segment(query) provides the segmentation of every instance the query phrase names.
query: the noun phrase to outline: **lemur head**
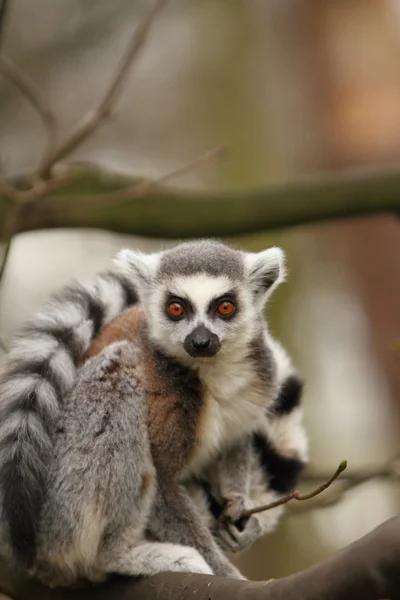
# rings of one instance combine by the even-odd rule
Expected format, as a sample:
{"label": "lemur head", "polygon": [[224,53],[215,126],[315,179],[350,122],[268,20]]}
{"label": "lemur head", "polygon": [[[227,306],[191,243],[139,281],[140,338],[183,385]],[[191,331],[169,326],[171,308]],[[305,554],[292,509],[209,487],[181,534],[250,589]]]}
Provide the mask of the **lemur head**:
{"label": "lemur head", "polygon": [[258,253],[244,253],[212,239],[179,244],[171,249],[157,253],[147,254],[129,250],[121,250],[115,260],[116,264],[134,280],[142,306],[146,314],[151,338],[154,344],[167,354],[186,360],[209,359],[217,354],[230,354],[240,346],[246,346],[263,328],[262,310],[269,295],[284,278],[284,254],[282,250],[274,247]]}

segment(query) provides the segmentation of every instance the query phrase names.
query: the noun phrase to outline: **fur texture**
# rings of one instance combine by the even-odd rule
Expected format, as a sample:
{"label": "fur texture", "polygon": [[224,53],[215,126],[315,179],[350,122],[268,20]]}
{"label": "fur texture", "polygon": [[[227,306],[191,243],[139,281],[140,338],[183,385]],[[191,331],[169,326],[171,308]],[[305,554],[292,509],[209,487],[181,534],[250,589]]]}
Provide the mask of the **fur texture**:
{"label": "fur texture", "polygon": [[[15,346],[0,387],[0,398],[4,417],[0,426],[0,440],[5,439],[0,457],[0,490],[9,505],[3,504],[3,522],[8,530],[14,558],[22,565],[33,565],[44,580],[70,582],[81,576],[96,580],[113,571],[131,574],[146,574],[167,568],[241,576],[222,555],[210,533],[210,498],[222,502],[228,494],[236,494],[230,515],[232,522],[248,496],[271,488],[276,465],[265,451],[267,446],[290,460],[299,458],[297,444],[306,438],[300,432],[290,448],[290,434],[285,430],[302,431],[299,406],[294,399],[281,398],[290,363],[280,346],[270,337],[262,309],[271,292],[284,278],[283,251],[273,248],[257,254],[246,254],[218,242],[201,240],[150,256],[128,250],[120,252],[116,261],[120,272],[98,278],[90,287],[76,286],[57,298],[29,325]],[[154,496],[154,484],[142,490],[138,473],[130,473],[131,514],[123,511],[124,500],[127,496],[119,463],[127,460],[124,448],[133,459],[140,446],[138,465],[154,468],[157,491]],[[220,473],[225,460],[251,477],[238,492],[209,478],[210,496],[195,481],[207,481],[207,473],[222,455]],[[119,438],[119,419],[126,419],[124,411],[131,413],[126,422],[135,429],[130,445]],[[264,529],[248,526],[233,550],[249,545]],[[102,330],[108,320],[136,301],[136,290],[145,315],[131,310]],[[122,344],[117,368],[104,367],[116,342]],[[246,443],[248,460],[245,466],[234,460],[232,451]],[[69,408],[79,401],[81,425],[76,457],[73,431],[80,429],[75,412]],[[116,502],[111,511],[103,487],[115,502],[113,489],[121,487],[121,512]],[[234,305],[233,317],[223,318],[218,311],[222,301]],[[182,305],[184,316],[177,320],[167,313],[170,303]],[[99,470],[99,459],[111,453],[113,470]],[[199,327],[208,349],[206,357],[197,352]],[[47,483],[44,476],[55,443],[56,458]],[[16,401],[10,383],[19,376],[22,386]],[[120,404],[115,405],[115,391],[108,393],[109,377],[114,378]],[[92,357],[83,367],[75,389],[76,365]],[[79,473],[70,489],[67,482],[70,471]],[[61,490],[69,489],[75,493],[69,504]],[[86,423],[92,420],[103,425],[87,431]],[[142,341],[140,359],[135,355],[138,336]],[[56,425],[61,411],[63,424],[55,437]],[[147,433],[137,424],[147,417]],[[207,508],[208,516],[201,519],[200,505]],[[54,516],[60,510],[65,516],[64,524]],[[223,536],[215,529],[216,539],[224,546]],[[151,524],[144,534],[143,527],[149,514]],[[101,330],[100,335],[87,353],[94,336]],[[59,528],[66,527],[65,544]],[[37,455],[32,440],[41,445]],[[35,354],[34,367],[26,364]],[[43,509],[43,497],[47,486],[46,504]]]}
{"label": "fur texture", "polygon": [[89,284],[74,284],[52,298],[17,335],[2,373],[0,383],[0,500],[4,534],[11,544],[13,557],[21,566],[30,567],[35,560],[36,530],[45,492],[45,477],[52,450],[55,427],[64,399],[76,381],[76,366],[95,336],[107,322],[138,299],[131,281],[120,274],[108,273],[97,277]]}
{"label": "fur texture", "polygon": [[[251,435],[222,455],[217,464],[217,468],[213,465],[202,479],[191,480],[187,485],[202,515],[204,521],[212,531],[220,546],[226,551],[237,552],[249,547],[259,538],[275,529],[284,511],[283,505],[255,515],[244,521],[239,518],[242,512],[253,507],[269,504],[296,487],[301,473],[308,460],[308,443],[302,420],[301,400],[303,385],[288,355],[276,340],[271,340],[271,347],[277,362],[278,386],[276,395],[271,405],[265,411]],[[221,522],[220,515],[225,510],[225,517]]]}
{"label": "fur texture", "polygon": [[[66,401],[65,408],[55,439],[55,455],[48,477],[48,489],[40,523],[37,546],[37,560],[33,573],[51,586],[66,586],[82,579],[100,581],[113,572],[130,575],[147,575],[164,570],[183,570],[211,573],[211,569],[195,550],[176,545],[163,545],[145,539],[145,531],[155,499],[156,486],[160,487],[160,470],[157,475],[151,450],[152,442],[163,445],[162,429],[154,428],[150,439],[148,424],[148,409],[159,397],[157,374],[147,378],[145,370],[157,368],[158,358],[146,356],[147,348],[141,346],[139,333],[134,344],[127,342],[118,342],[104,349],[101,354],[90,359],[83,367],[76,386]],[[169,393],[172,401],[175,386],[171,382]]]}

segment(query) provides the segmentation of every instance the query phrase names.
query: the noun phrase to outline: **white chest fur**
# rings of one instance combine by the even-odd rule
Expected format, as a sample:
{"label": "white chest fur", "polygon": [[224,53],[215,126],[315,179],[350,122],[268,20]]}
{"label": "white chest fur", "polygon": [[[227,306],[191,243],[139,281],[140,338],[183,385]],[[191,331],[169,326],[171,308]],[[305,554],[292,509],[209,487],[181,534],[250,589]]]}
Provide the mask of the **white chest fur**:
{"label": "white chest fur", "polygon": [[205,398],[205,413],[196,449],[191,462],[185,475],[199,474],[212,457],[216,455],[227,446],[242,438],[253,430],[270,399],[268,394],[272,394],[267,385],[262,385],[254,371],[254,365],[249,361],[231,361],[220,361],[216,364],[200,366],[199,375],[206,389]]}

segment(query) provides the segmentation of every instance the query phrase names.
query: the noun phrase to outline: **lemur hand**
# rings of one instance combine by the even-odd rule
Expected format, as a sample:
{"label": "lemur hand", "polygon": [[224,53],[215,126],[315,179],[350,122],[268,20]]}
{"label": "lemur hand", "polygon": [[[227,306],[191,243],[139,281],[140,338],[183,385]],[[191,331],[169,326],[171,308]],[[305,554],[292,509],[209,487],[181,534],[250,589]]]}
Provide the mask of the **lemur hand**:
{"label": "lemur hand", "polygon": [[253,515],[246,519],[240,519],[243,512],[253,507],[253,504],[249,498],[242,494],[231,494],[227,500],[223,518],[217,524],[214,534],[218,543],[222,549],[231,552],[237,552],[253,544],[257,539],[263,535],[263,529],[257,515]]}

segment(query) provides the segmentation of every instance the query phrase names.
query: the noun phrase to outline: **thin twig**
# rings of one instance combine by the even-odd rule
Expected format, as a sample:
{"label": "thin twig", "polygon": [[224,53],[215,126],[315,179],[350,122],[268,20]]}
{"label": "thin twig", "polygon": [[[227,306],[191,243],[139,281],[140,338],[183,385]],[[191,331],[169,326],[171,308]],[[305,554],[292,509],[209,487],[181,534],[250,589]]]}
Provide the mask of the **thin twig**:
{"label": "thin twig", "polygon": [[[304,505],[299,505],[293,506],[292,514],[297,514],[317,509],[332,507],[342,501],[346,494],[350,491],[368,482],[375,480],[380,480],[400,482],[400,453],[397,453],[394,457],[382,465],[364,472],[357,472],[349,473],[342,478],[339,483],[331,493],[317,498],[314,502],[310,502]],[[302,477],[302,482],[309,483],[314,483],[322,480],[324,475],[311,472]]]}
{"label": "thin twig", "polygon": [[125,55],[122,59],[112,80],[103,98],[97,107],[88,112],[78,123],[70,134],[51,155],[47,156],[40,164],[36,174],[40,177],[46,179],[50,177],[51,169],[55,163],[68,155],[74,150],[96,130],[100,123],[110,116],[117,100],[121,93],[129,70],[135,59],[138,55],[146,40],[151,27],[158,13],[167,1],[165,0],[156,0],[156,3],[137,30],[133,34],[130,44]]}
{"label": "thin twig", "polygon": [[334,474],[325,482],[320,485],[312,491],[308,493],[302,494],[297,490],[293,491],[279,499],[271,503],[261,506],[242,512],[241,519],[245,519],[256,513],[263,512],[287,503],[292,500],[302,501],[311,499],[320,494],[332,484],[347,467],[347,461],[343,460],[340,464]]}
{"label": "thin twig", "polygon": [[57,122],[56,116],[39,88],[29,76],[18,68],[7,56],[0,55],[0,71],[10,82],[14,84],[33,106],[39,114],[43,122],[47,135],[47,143],[41,161],[47,160],[48,157],[52,155],[56,144]]}
{"label": "thin twig", "polygon": [[9,3],[8,0],[0,0],[0,52],[1,50],[3,41],[4,33],[4,29],[6,17],[7,8]]}
{"label": "thin twig", "polygon": [[17,201],[18,199],[19,194],[17,190],[5,180],[1,178],[0,183],[0,196],[4,196],[9,199],[13,201]]}
{"label": "thin twig", "polygon": [[[78,204],[82,202],[87,203],[93,202],[96,206],[100,207],[104,205],[108,206],[112,204],[117,205],[127,200],[145,198],[151,192],[155,190],[161,191],[163,184],[184,174],[202,167],[207,163],[217,160],[223,156],[227,148],[220,147],[212,149],[175,170],[167,173],[158,178],[151,180],[145,178],[139,179],[133,184],[118,190],[99,194],[74,195],[72,200]],[[64,181],[50,180],[43,183],[47,188],[44,194],[40,194],[41,197],[54,191],[64,184]],[[63,200],[68,200],[68,195],[63,194]],[[68,182],[68,174],[65,181]],[[35,200],[40,196],[36,195]],[[25,196],[29,192],[24,192]]]}
{"label": "thin twig", "polygon": [[0,282],[1,284],[4,274],[5,270],[9,256],[11,247],[11,243],[12,239],[11,237],[5,244],[5,246],[2,258],[0,265]]}
{"label": "thin twig", "polygon": [[13,236],[17,228],[18,221],[20,214],[20,206],[18,203],[14,202],[11,206],[4,220],[2,229],[1,234],[2,239],[5,240],[5,246],[1,262],[0,263],[0,284],[1,284],[8,261],[10,253],[11,245]]}
{"label": "thin twig", "polygon": [[204,165],[219,159],[223,156],[226,151],[226,147],[219,147],[210,150],[202,155],[165,175],[160,177],[159,179],[156,179],[154,183],[158,185],[164,184],[185,174],[192,171],[196,170]]}
{"label": "thin twig", "polygon": [[[7,354],[8,352],[8,348],[6,344],[2,338],[0,336],[0,349],[4,352],[2,353]],[[1,600],[1,596],[0,599]]]}

